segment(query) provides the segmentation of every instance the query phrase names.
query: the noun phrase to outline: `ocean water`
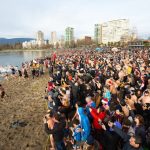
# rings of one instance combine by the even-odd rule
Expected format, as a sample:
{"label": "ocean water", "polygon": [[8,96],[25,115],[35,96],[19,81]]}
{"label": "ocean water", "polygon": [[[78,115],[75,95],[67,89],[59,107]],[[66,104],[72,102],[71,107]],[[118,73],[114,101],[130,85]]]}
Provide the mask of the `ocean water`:
{"label": "ocean water", "polygon": [[36,58],[42,58],[40,57],[50,56],[50,50],[40,51],[42,50],[37,51],[37,50],[35,51],[11,51],[7,52],[9,51],[3,52],[5,51],[1,52],[0,53],[0,66],[4,66],[4,67],[12,65],[12,66],[16,66],[20,67],[23,62],[30,61]]}

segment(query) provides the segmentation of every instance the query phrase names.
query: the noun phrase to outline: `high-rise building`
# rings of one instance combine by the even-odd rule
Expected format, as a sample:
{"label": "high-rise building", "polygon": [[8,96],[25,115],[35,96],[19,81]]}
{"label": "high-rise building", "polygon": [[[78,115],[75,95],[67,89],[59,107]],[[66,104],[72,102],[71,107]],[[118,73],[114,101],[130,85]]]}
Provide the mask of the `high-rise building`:
{"label": "high-rise building", "polygon": [[65,39],[63,35],[62,34],[60,41],[61,48],[65,46]]}
{"label": "high-rise building", "polygon": [[95,30],[94,35],[94,39],[96,43],[97,44],[101,44],[102,43],[102,39],[100,38],[102,38],[101,34],[102,35],[101,31],[102,33],[102,25],[100,24],[95,24]]}
{"label": "high-rise building", "polygon": [[72,46],[72,44],[74,41],[74,28],[68,27],[65,29],[65,42],[67,46]]}
{"label": "high-rise building", "polygon": [[36,40],[39,41],[44,41],[44,33],[42,31],[38,31],[37,33]]}
{"label": "high-rise building", "polygon": [[128,36],[129,34],[129,20],[125,19],[117,19],[119,20],[114,20],[110,21],[100,24],[96,24],[95,27],[95,42],[98,44],[102,44],[100,43],[107,44],[109,42],[116,42],[120,41],[122,36]]}
{"label": "high-rise building", "polygon": [[43,45],[44,43],[44,33],[42,31],[38,31],[36,36],[36,40],[37,44],[39,47]]}
{"label": "high-rise building", "polygon": [[57,41],[57,36],[56,31],[52,31],[54,32],[51,32],[51,37],[50,44],[56,45]]}

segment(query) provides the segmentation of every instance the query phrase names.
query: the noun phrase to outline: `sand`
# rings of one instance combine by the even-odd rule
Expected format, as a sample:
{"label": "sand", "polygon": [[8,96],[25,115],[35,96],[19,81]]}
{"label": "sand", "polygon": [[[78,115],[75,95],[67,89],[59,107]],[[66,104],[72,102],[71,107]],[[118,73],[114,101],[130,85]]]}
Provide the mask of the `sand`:
{"label": "sand", "polygon": [[[46,142],[47,140],[47,136],[45,132],[44,133],[43,118],[44,114],[45,116],[46,110],[46,102],[43,97],[45,96],[45,92],[44,92],[46,84],[48,80],[48,75],[44,75],[44,76],[35,79],[23,80],[19,81],[18,79],[11,79],[2,83],[5,89],[8,96],[9,97],[5,97],[5,101],[0,100],[0,150],[41,150],[45,149]],[[10,128],[10,124],[17,120],[19,120],[27,122],[27,125],[24,127]]]}

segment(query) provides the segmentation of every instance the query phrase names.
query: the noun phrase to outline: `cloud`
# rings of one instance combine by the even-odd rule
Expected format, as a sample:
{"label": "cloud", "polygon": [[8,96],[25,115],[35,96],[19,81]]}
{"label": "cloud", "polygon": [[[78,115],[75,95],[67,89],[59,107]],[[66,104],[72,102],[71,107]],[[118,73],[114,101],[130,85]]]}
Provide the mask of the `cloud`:
{"label": "cloud", "polygon": [[0,36],[13,37],[19,37],[17,36],[26,37],[35,37],[35,35],[38,30],[42,30],[45,34],[45,37],[48,38],[50,37],[50,32],[55,30],[59,35],[64,34],[65,29],[68,25],[75,28],[75,36],[81,36],[87,34],[93,36],[94,34],[94,24],[100,23],[114,19],[125,18],[129,19],[132,25],[137,27],[138,31],[140,34],[148,32],[150,27],[150,20],[149,22],[150,15],[149,11],[150,1],[148,0],[128,0],[124,1],[116,0],[111,1],[109,0],[96,0],[92,1],[86,0],[78,0],[74,1],[68,0],[54,0],[56,1],[50,0],[6,0],[1,2],[0,9],[0,16],[1,20],[0,27]]}

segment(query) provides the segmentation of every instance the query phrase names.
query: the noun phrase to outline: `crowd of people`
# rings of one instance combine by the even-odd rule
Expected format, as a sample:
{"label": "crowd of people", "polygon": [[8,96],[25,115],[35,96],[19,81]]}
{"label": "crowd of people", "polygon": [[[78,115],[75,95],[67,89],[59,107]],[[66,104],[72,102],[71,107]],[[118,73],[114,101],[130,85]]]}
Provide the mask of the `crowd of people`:
{"label": "crowd of people", "polygon": [[[150,148],[150,55],[149,50],[124,50],[117,52],[108,51],[100,52],[87,50],[77,51],[69,50],[59,54],[52,60],[48,60],[49,79],[45,90],[46,94],[45,98],[47,102],[48,111],[43,119],[44,123],[45,131],[50,137],[50,141],[51,149],[62,150],[68,149],[111,150],[141,150]],[[67,148],[70,143],[71,147]]]}
{"label": "crowd of people", "polygon": [[[59,52],[55,53],[49,58],[39,59],[34,60],[28,63],[22,64],[22,69],[18,69],[12,68],[12,76],[27,79],[30,75],[33,79],[36,77],[42,76],[45,72],[47,70],[49,74],[49,78],[45,90],[45,97],[48,110],[43,119],[45,131],[49,136],[51,149],[56,150],[76,149],[91,150],[148,150],[150,147],[150,52],[147,48],[146,50],[122,50],[117,52],[107,51],[100,52],[91,50],[67,50]],[[4,95],[4,89],[0,84],[0,92],[2,98]]]}

